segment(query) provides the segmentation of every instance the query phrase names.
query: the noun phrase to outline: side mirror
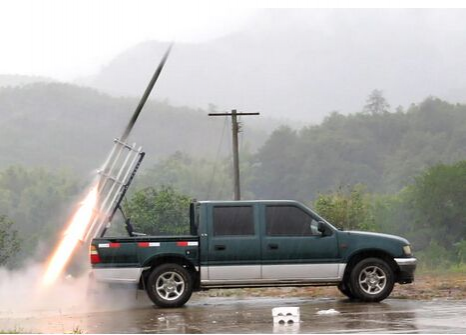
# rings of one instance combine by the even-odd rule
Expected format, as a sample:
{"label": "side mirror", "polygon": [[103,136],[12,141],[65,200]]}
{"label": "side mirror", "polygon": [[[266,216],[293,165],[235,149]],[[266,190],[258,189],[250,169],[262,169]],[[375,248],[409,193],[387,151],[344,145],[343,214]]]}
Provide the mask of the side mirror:
{"label": "side mirror", "polygon": [[320,233],[322,233],[323,236],[326,236],[327,234],[327,228],[326,224],[323,221],[319,221],[318,224],[317,228]]}

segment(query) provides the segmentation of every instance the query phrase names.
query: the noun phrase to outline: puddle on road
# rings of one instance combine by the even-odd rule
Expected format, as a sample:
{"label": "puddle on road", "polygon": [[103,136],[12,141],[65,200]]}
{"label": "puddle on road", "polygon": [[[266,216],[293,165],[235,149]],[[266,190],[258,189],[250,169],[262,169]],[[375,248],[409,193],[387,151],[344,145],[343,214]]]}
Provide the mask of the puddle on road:
{"label": "puddle on road", "polygon": [[[60,333],[75,331],[89,333],[283,333],[287,334],[306,333],[349,333],[369,332],[374,333],[416,333],[420,332],[449,333],[466,333],[466,323],[463,319],[466,314],[466,302],[442,300],[436,301],[418,301],[394,299],[388,299],[380,303],[357,303],[341,299],[253,298],[209,298],[195,295],[185,307],[174,309],[162,309],[152,306],[144,294],[140,294],[137,302],[130,309],[118,310],[118,303],[110,310],[106,308],[89,313],[74,313],[57,311],[54,316],[49,314],[40,316],[34,315],[12,318],[0,311],[0,330],[10,330],[17,329],[23,332]],[[300,307],[300,323],[280,325],[274,324],[271,311],[275,307]],[[340,313],[318,313],[333,309]]]}

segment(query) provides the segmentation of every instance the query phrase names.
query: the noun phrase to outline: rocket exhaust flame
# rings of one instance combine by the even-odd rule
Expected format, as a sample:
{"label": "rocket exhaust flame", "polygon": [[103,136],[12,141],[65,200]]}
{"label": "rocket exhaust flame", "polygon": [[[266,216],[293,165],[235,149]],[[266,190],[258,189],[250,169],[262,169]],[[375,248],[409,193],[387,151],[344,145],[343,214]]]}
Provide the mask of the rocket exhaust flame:
{"label": "rocket exhaust flame", "polygon": [[97,203],[97,188],[95,185],[87,195],[73,216],[65,232],[63,237],[55,250],[51,256],[41,283],[43,287],[47,287],[51,285],[56,281],[71,258],[72,255],[79,243],[83,238],[94,215],[94,209]]}
{"label": "rocket exhaust flame", "polygon": [[88,244],[90,238],[103,235],[109,226],[114,215],[141,162],[144,157],[144,153],[141,147],[137,148],[135,144],[130,146],[118,140],[115,140],[115,145],[109,156],[103,169],[99,172],[100,177],[86,196],[70,221],[61,240],[51,256],[41,283],[43,288],[51,286],[60,276],[69,262],[74,252],[81,243]]}
{"label": "rocket exhaust flame", "polygon": [[72,218],[62,238],[50,258],[41,282],[41,287],[46,288],[54,284],[63,272],[81,241],[87,246],[91,237],[103,236],[110,224],[144,156],[141,147],[136,148],[136,144],[130,145],[125,143],[145,104],[160,74],[171,51],[172,45],[169,46],[151,79],[142,97],[122,135],[121,139],[115,139],[115,144],[102,167],[99,180],[91,189]]}

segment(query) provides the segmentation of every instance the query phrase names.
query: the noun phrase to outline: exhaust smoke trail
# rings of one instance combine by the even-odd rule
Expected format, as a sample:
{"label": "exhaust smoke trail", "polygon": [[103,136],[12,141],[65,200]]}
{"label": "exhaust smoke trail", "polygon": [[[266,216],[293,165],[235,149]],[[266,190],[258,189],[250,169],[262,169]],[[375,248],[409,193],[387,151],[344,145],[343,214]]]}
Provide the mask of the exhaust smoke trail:
{"label": "exhaust smoke trail", "polygon": [[58,278],[62,273],[70,260],[73,253],[79,243],[83,241],[84,236],[92,219],[95,214],[95,208],[98,199],[97,194],[97,188],[95,185],[85,197],[80,206],[72,218],[64,235],[51,257],[49,261],[41,283],[42,287],[48,287],[55,283]]}

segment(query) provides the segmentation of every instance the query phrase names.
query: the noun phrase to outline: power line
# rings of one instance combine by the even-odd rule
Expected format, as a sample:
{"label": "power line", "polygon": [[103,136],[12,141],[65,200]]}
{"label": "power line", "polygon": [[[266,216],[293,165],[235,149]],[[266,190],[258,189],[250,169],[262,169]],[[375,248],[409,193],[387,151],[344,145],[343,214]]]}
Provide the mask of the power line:
{"label": "power line", "polygon": [[227,121],[225,118],[223,125],[221,136],[217,150],[212,173],[208,187],[207,194],[207,199],[210,198],[211,191],[216,174],[217,170],[218,162],[218,160],[223,142],[226,127]]}

